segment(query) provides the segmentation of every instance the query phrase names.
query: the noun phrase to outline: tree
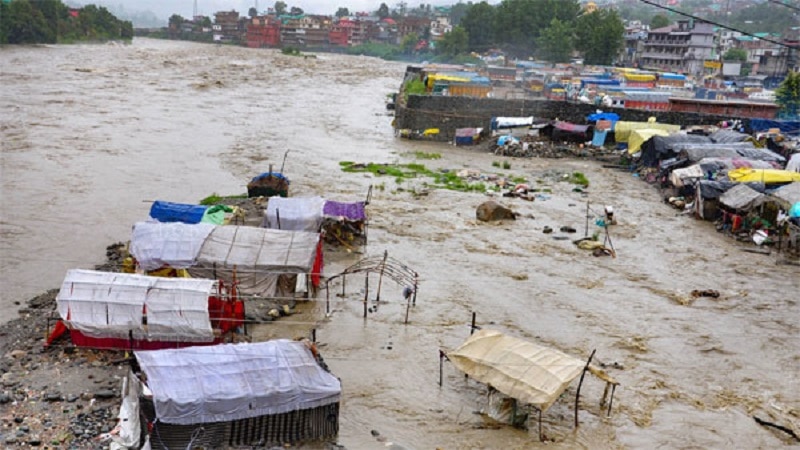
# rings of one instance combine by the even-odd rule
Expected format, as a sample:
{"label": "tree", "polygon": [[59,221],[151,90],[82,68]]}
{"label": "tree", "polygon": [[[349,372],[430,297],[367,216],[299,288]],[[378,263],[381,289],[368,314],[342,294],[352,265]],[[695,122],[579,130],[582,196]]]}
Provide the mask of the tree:
{"label": "tree", "polygon": [[389,17],[390,13],[388,5],[385,3],[381,3],[377,11],[377,15],[380,19],[384,19],[388,17]]}
{"label": "tree", "polygon": [[776,97],[775,102],[781,107],[779,116],[792,119],[797,118],[800,113],[800,73],[792,71],[786,77],[779,87],[775,91]]}
{"label": "tree", "polygon": [[595,65],[609,65],[613,63],[624,44],[624,24],[615,10],[607,9],[600,9],[589,14],[585,14],[576,21],[575,32],[576,37],[575,48],[583,54],[585,63]]}
{"label": "tree", "polygon": [[551,26],[553,18],[563,25],[572,26],[580,13],[581,7],[578,0],[505,0],[495,9],[494,32],[494,39],[497,44],[504,44],[510,53],[522,56],[531,54],[536,47],[540,35]]}
{"label": "tree", "polygon": [[569,62],[573,49],[573,31],[569,24],[554,17],[547,28],[543,30],[536,42],[538,46],[538,53],[544,60],[556,63]]}
{"label": "tree", "polygon": [[723,61],[737,61],[746,62],[747,60],[748,54],[746,50],[739,48],[732,48],[726,52],[723,56]]}
{"label": "tree", "polygon": [[281,15],[285,15],[287,12],[287,4],[283,1],[279,0],[275,2],[274,7],[275,14],[279,16]]}
{"label": "tree", "polygon": [[449,32],[445,33],[441,40],[438,43],[437,48],[437,52],[446,56],[451,57],[461,54],[466,53],[468,49],[468,44],[469,40],[468,35],[464,28],[460,26],[456,26]]}
{"label": "tree", "polygon": [[344,17],[348,17],[350,14],[349,9],[345,7],[339,7],[335,15],[335,16],[339,18]]}
{"label": "tree", "polygon": [[257,16],[258,14],[258,12],[256,8],[254,7],[250,7],[248,11],[248,16],[252,18]]}
{"label": "tree", "polygon": [[416,46],[419,41],[419,36],[414,32],[412,32],[403,37],[400,45],[403,53],[410,55],[414,50]]}
{"label": "tree", "polygon": [[662,14],[658,14],[654,16],[650,22],[650,29],[656,29],[666,27],[672,23],[670,19],[666,15]]}
{"label": "tree", "polygon": [[468,35],[469,39],[468,46],[470,50],[483,51],[489,49],[493,43],[493,37],[495,33],[493,27],[495,13],[495,9],[485,1],[469,6],[465,15],[462,19],[460,25],[464,28]]}
{"label": "tree", "polygon": [[4,25],[7,42],[11,44],[24,44],[46,42],[50,43],[55,42],[55,32],[49,28],[46,20],[43,14],[30,3],[26,0],[18,0],[10,3],[4,11],[5,14],[1,22],[6,22]]}
{"label": "tree", "polygon": [[295,16],[304,14],[304,10],[302,8],[293,6],[294,7],[291,7],[289,14]]}
{"label": "tree", "polygon": [[459,3],[452,5],[450,10],[449,17],[451,24],[455,26],[460,24],[462,19],[464,18],[471,5],[466,4],[460,1]]}

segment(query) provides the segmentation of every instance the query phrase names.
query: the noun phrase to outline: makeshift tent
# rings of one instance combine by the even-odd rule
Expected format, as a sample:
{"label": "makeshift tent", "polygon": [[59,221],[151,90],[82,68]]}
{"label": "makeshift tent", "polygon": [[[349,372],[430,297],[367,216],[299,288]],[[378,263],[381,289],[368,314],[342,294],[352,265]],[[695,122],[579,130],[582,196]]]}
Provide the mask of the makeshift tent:
{"label": "makeshift tent", "polygon": [[689,167],[673,170],[670,176],[670,180],[674,186],[680,187],[686,184],[693,184],[692,180],[706,178],[710,172],[716,174],[743,167],[748,168],[773,168],[772,163],[764,161],[751,160],[740,158],[704,158],[697,163]]}
{"label": "makeshift tent", "polygon": [[208,347],[194,347],[177,350],[139,351],[134,353],[146,381],[142,382],[133,373],[128,376],[129,383],[141,383],[145,385],[137,407],[147,421],[153,448],[221,448],[225,446],[280,446],[336,437],[337,433],[341,385],[339,380],[320,366],[316,359],[315,350],[306,342],[281,339],[251,344],[231,344]]}
{"label": "makeshift tent", "polygon": [[286,176],[279,172],[272,172],[271,170],[255,177],[247,184],[248,192],[248,197],[260,197],[258,196],[269,197],[276,196],[287,197],[289,189],[290,181]]}
{"label": "makeshift tent", "polygon": [[764,202],[766,196],[760,192],[744,184],[739,184],[722,194],[719,199],[720,203],[732,209],[742,211],[748,211]]}
{"label": "makeshift tent", "polygon": [[799,203],[800,203],[800,182],[793,182],[772,191],[770,195],[779,200],[783,207],[787,209]]}
{"label": "makeshift tent", "polygon": [[319,232],[322,224],[322,211],[326,200],[318,197],[292,198],[271,197],[269,200],[262,225],[266,228],[278,229],[292,231],[296,231]]}
{"label": "makeshift tent", "polygon": [[639,129],[631,130],[628,140],[628,154],[636,154],[641,148],[642,144],[654,136],[666,136],[670,134],[668,131],[661,129],[652,129],[645,128]]}
{"label": "makeshift tent", "polygon": [[319,233],[277,230],[242,226],[214,226],[203,224],[192,225],[177,223],[140,222],[135,224],[131,241],[131,254],[144,270],[153,270],[164,266],[187,269],[192,276],[217,279],[232,283],[234,279],[238,280],[240,292],[265,296],[298,292],[292,283],[298,275],[310,275],[313,286],[318,286],[322,268],[322,247]]}
{"label": "makeshift tent", "polygon": [[740,168],[728,172],[728,177],[731,181],[739,183],[746,182],[758,182],[766,184],[775,184],[788,183],[800,181],[800,173],[773,169],[756,169]]}
{"label": "makeshift tent", "polygon": [[716,143],[727,143],[740,142],[751,141],[754,139],[750,135],[743,133],[730,129],[720,129],[708,135],[711,140]]}
{"label": "makeshift tent", "polygon": [[217,225],[221,225],[225,223],[225,214],[235,212],[232,207],[224,205],[219,205],[209,206],[185,204],[161,201],[156,200],[152,205],[150,211],[150,217],[160,222],[180,222],[189,224],[202,223],[208,223]]}
{"label": "makeshift tent", "polygon": [[618,121],[614,128],[616,142],[628,142],[628,139],[632,130],[639,129],[660,129],[671,133],[675,133],[680,130],[680,125],[665,124],[654,122],[638,122]]}
{"label": "makeshift tent", "polygon": [[[683,158],[693,161],[697,161],[708,158],[724,158],[739,159],[741,158],[758,161],[765,161],[778,163],[785,160],[783,157],[767,149],[754,147],[751,142],[738,142],[734,143],[716,143],[708,144],[678,143],[672,146],[671,150],[677,153]],[[776,168],[772,164],[769,168]]]}
{"label": "makeshift tent", "polygon": [[[706,136],[677,133],[672,133],[667,136],[654,136],[643,144],[641,150],[641,155],[639,159],[640,164],[647,167],[656,167],[660,161],[672,158],[677,156],[677,152],[672,148],[680,143],[701,144],[711,144],[710,138]],[[619,128],[621,122],[616,126]]]}
{"label": "makeshift tent", "polygon": [[456,145],[471,145],[475,144],[479,141],[483,128],[460,128],[455,130],[455,137],[454,141]]}
{"label": "makeshift tent", "polygon": [[337,243],[348,246],[361,237],[366,245],[368,221],[365,208],[371,196],[371,189],[367,197],[368,201],[350,202],[351,203],[326,200],[323,210],[323,225],[324,235],[327,241],[331,243]]}
{"label": "makeshift tent", "polygon": [[567,122],[560,121],[556,121],[540,129],[540,134],[547,136],[554,141],[583,142],[590,141],[592,137],[592,127],[589,125],[579,125]]}
{"label": "makeshift tent", "polygon": [[240,325],[244,317],[244,306],[236,297],[235,288],[227,294],[218,281],[203,279],[169,278],[154,277],[135,274],[114,273],[73,269],[68,272],[56,298],[58,311],[65,328],[56,327],[48,343],[68,328],[74,345],[97,348],[138,349],[156,349],[187,345],[210,344],[221,342],[223,334]]}
{"label": "makeshift tent", "polygon": [[541,437],[541,414],[552,406],[568,387],[572,381],[587,370],[608,383],[606,387],[619,384],[601,370],[590,366],[589,363],[567,355],[557,350],[541,346],[531,342],[504,335],[497,331],[482,329],[473,334],[457,349],[447,352],[440,352],[440,361],[442,356],[446,357],[454,366],[471,378],[488,385],[507,396],[535,407],[539,412],[540,439]]}
{"label": "makeshift tent", "polygon": [[[720,197],[737,184],[730,181],[699,180],[695,185],[695,197],[694,206],[695,214],[699,217],[706,220],[715,220],[719,214],[718,205]],[[759,192],[764,192],[765,186],[759,183],[748,183],[748,186]]]}

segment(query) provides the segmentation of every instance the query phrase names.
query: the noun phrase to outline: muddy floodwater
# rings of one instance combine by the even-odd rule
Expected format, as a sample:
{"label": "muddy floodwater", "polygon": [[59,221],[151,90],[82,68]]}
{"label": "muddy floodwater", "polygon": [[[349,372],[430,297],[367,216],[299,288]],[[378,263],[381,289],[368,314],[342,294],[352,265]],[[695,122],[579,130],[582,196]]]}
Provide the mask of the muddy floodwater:
{"label": "muddy floodwater", "polygon": [[[348,279],[346,296],[331,295],[333,311],[326,317],[324,300],[299,305],[297,314],[256,331],[262,336],[299,337],[315,327],[323,356],[343,386],[339,443],[350,449],[679,448],[773,448],[792,445],[785,433],[756,424],[753,415],[797,430],[800,423],[800,274],[797,266],[777,265],[775,256],[744,252],[741,245],[715,232],[712,225],[679,215],[654,189],[628,173],[583,160],[508,159],[510,170],[493,166],[503,158],[475,150],[395,139],[384,105],[385,96],[398,88],[406,65],[369,58],[320,54],[316,59],[285,56],[273,51],[139,39],[128,45],[7,47],[0,49],[0,107],[2,211],[0,226],[0,318],[12,319],[21,302],[46,289],[57,287],[69,268],[90,268],[103,260],[106,244],[128,240],[132,224],[147,217],[152,199],[193,203],[212,193],[242,194],[250,177],[281,163],[284,152],[290,150],[284,171],[291,179],[292,196],[315,195],[342,201],[360,200],[373,184],[368,247],[349,253],[340,249],[326,253],[325,275],[333,275],[366,255],[388,254],[418,271],[422,282],[407,326],[401,287],[385,280],[380,303],[363,319],[363,279]],[[485,418],[486,388],[444,363],[444,385],[439,388],[439,349],[453,349],[466,339],[473,310],[480,325],[548,345],[584,360],[596,348],[596,358],[619,383],[610,418],[598,407],[604,384],[588,374],[581,393],[580,428],[573,430],[575,383],[544,416],[545,444],[538,444],[536,433],[498,425]],[[434,169],[467,169],[518,176],[551,191],[535,200],[498,199],[519,213],[518,220],[487,224],[475,221],[475,209],[487,195],[425,188],[425,179],[413,179],[398,186],[394,178],[341,172],[339,161],[420,163]],[[584,233],[587,201],[593,213],[613,204],[619,223],[610,230],[617,257],[595,257],[570,242]],[[591,182],[586,193],[576,192],[562,175],[582,171]],[[719,290],[720,297],[690,297],[691,290]],[[419,152],[441,154],[441,159],[415,160]],[[575,235],[559,231],[564,225],[578,229]],[[589,235],[600,230],[590,222]]]}

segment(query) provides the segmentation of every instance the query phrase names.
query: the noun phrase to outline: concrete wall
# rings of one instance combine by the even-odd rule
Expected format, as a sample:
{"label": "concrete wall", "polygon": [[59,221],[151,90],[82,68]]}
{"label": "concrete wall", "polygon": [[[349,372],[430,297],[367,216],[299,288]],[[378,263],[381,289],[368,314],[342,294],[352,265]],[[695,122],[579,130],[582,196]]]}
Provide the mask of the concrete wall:
{"label": "concrete wall", "polygon": [[[457,128],[483,127],[487,131],[490,127],[491,118],[504,116],[515,117],[533,116],[540,119],[557,119],[578,124],[586,124],[586,116],[597,111],[598,106],[560,101],[521,99],[506,99],[410,95],[405,105],[397,104],[395,114],[395,129],[423,130],[429,128],[440,128],[438,140],[451,141]],[[623,121],[646,121],[650,117],[656,117],[658,122],[685,126],[698,125],[712,125],[724,120],[731,120],[736,118],[718,116],[664,111],[660,112],[613,108],[605,108],[604,111],[617,113]],[[749,121],[742,119],[746,127]]]}

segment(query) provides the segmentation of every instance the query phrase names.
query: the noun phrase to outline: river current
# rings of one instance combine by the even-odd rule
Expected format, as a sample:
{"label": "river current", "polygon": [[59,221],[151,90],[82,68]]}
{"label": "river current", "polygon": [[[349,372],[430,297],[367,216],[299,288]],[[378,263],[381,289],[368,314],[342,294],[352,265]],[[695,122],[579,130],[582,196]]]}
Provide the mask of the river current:
{"label": "river current", "polygon": [[[341,201],[361,200],[373,184],[368,247],[350,253],[340,250],[327,253],[325,275],[334,275],[363,256],[387,253],[420,273],[421,286],[407,326],[401,286],[385,283],[380,306],[365,319],[357,280],[352,282],[345,297],[333,296],[333,312],[326,318],[324,302],[302,303],[298,314],[260,330],[265,336],[298,337],[315,327],[323,356],[343,385],[339,442],[348,448],[467,449],[554,448],[773,448],[788,445],[785,434],[757,425],[752,416],[796,428],[800,422],[800,314],[797,266],[777,265],[775,256],[749,253],[705,223],[682,216],[665,204],[656,190],[628,174],[585,160],[509,159],[510,169],[495,167],[502,158],[471,149],[395,138],[383,100],[399,86],[406,65],[366,57],[320,54],[315,58],[297,58],[274,51],[136,38],[132,44],[7,47],[0,49],[1,220],[0,225],[0,319],[10,320],[25,299],[58,286],[69,268],[90,268],[103,261],[107,244],[128,240],[132,223],[146,218],[153,199],[193,203],[212,193],[245,193],[247,180],[288,156],[284,171],[292,180],[292,196],[317,195]],[[604,385],[588,375],[581,392],[580,428],[573,429],[575,383],[543,417],[547,444],[538,444],[535,421],[530,431],[501,426],[486,419],[486,387],[465,378],[445,362],[443,387],[438,386],[439,349],[453,349],[466,339],[473,310],[479,325],[551,346],[584,360],[596,348],[595,360],[620,382],[610,418],[598,406]],[[339,162],[414,162],[419,153],[439,153],[442,158],[416,161],[434,169],[466,170],[517,175],[552,191],[532,201],[499,199],[519,213],[518,220],[487,224],[475,221],[475,209],[487,195],[426,188],[424,179],[403,181],[340,171]],[[594,212],[613,204],[620,222],[610,232],[618,257],[596,257],[576,247],[560,228],[569,225],[584,234],[587,201]],[[562,176],[578,170],[591,180],[587,193],[575,192]],[[719,298],[689,296],[695,290],[719,290]],[[589,234],[601,230],[589,223]]]}

